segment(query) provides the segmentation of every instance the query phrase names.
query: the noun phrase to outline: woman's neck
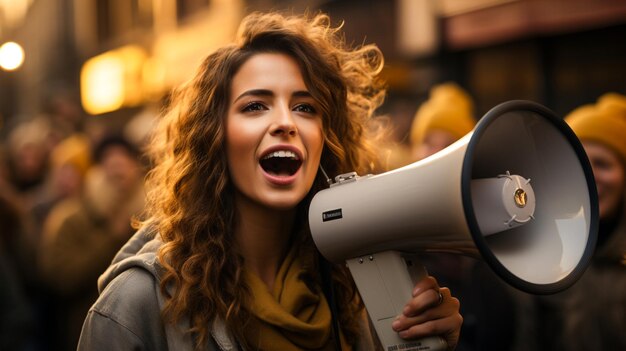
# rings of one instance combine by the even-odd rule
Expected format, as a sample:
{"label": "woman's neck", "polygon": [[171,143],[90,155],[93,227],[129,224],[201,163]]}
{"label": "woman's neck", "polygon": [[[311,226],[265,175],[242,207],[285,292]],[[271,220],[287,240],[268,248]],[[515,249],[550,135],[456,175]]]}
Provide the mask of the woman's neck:
{"label": "woman's neck", "polygon": [[289,249],[296,209],[284,210],[271,209],[252,201],[241,194],[236,194],[235,201],[238,217],[234,233],[238,245],[244,258],[245,266],[267,284],[269,291],[273,289],[275,278],[281,264]]}

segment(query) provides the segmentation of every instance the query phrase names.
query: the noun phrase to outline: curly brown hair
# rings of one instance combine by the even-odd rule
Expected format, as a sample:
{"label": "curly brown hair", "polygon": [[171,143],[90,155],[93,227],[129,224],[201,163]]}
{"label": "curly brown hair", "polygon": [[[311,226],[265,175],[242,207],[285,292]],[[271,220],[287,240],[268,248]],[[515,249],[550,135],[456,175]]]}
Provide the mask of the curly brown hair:
{"label": "curly brown hair", "polygon": [[[383,101],[385,91],[382,81],[377,77],[383,66],[383,58],[379,49],[372,44],[350,49],[341,34],[341,26],[333,27],[325,14],[290,16],[274,13],[267,14],[253,13],[243,20],[235,42],[212,53],[203,62],[194,78],[172,94],[171,104],[162,116],[149,148],[154,167],[148,176],[148,220],[155,225],[164,243],[157,256],[164,269],[160,289],[169,298],[162,313],[166,322],[172,323],[188,317],[198,349],[206,343],[212,323],[220,319],[239,342],[245,343],[242,327],[251,316],[244,306],[251,293],[242,276],[243,258],[237,251],[233,236],[235,209],[233,203],[234,189],[229,176],[225,148],[225,119],[230,98],[230,85],[234,75],[246,60],[258,53],[277,52],[289,55],[299,63],[305,84],[321,108],[323,117],[324,147],[321,162],[328,174],[334,175],[350,171],[370,173],[379,167],[368,126],[374,111]],[[355,286],[346,269],[338,265],[333,267],[333,280],[338,288],[339,319],[347,340],[353,343],[357,336],[358,313],[362,308]],[[318,176],[308,195],[299,206],[298,228],[294,229],[294,243],[302,253],[318,258],[308,228],[306,212],[312,195],[327,186],[325,178]],[[319,287],[319,262],[314,258],[310,273],[311,285]]]}

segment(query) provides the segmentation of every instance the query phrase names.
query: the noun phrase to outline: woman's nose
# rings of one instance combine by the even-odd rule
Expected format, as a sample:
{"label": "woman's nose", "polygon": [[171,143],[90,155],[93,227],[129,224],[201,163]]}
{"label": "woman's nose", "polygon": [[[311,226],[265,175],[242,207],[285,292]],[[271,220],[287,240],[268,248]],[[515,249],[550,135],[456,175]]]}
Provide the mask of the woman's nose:
{"label": "woman's nose", "polygon": [[275,110],[275,114],[274,118],[273,123],[270,129],[270,134],[274,136],[287,136],[285,135],[293,136],[297,135],[298,131],[290,109],[288,108],[281,108]]}

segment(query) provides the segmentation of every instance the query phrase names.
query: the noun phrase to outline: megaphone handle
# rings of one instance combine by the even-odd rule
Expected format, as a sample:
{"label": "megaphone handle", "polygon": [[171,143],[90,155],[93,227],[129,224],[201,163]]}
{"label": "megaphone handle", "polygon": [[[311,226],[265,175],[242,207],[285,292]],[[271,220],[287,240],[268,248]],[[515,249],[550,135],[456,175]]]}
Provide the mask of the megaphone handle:
{"label": "megaphone handle", "polygon": [[447,343],[443,338],[436,336],[415,340],[404,340],[392,329],[391,324],[402,311],[407,302],[412,298],[412,291],[416,283],[427,276],[427,272],[415,254],[406,254],[395,251],[386,251],[378,253],[354,258],[347,261],[347,265],[351,273],[385,351],[442,351],[447,349]]}

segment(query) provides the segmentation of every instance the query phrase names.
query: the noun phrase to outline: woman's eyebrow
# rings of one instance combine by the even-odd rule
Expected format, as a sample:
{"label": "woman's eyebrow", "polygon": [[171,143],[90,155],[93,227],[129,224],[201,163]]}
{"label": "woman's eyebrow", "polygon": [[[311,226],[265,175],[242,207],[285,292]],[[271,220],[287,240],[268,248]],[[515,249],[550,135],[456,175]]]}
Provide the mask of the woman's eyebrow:
{"label": "woman's eyebrow", "polygon": [[311,97],[312,99],[312,95],[307,91],[296,91],[291,95],[294,97]]}
{"label": "woman's eyebrow", "polygon": [[271,90],[263,89],[253,89],[244,92],[237,97],[233,102],[235,102],[246,96],[274,96],[274,94]]}
{"label": "woman's eyebrow", "polygon": [[[274,92],[270,90],[264,89],[252,89],[247,91],[246,91],[239,95],[233,102],[236,102],[242,98],[248,96],[266,96],[270,97],[274,96]],[[311,93],[305,90],[301,90],[303,91],[296,91],[292,93],[293,98],[294,97],[305,97],[312,98],[312,97]]]}

